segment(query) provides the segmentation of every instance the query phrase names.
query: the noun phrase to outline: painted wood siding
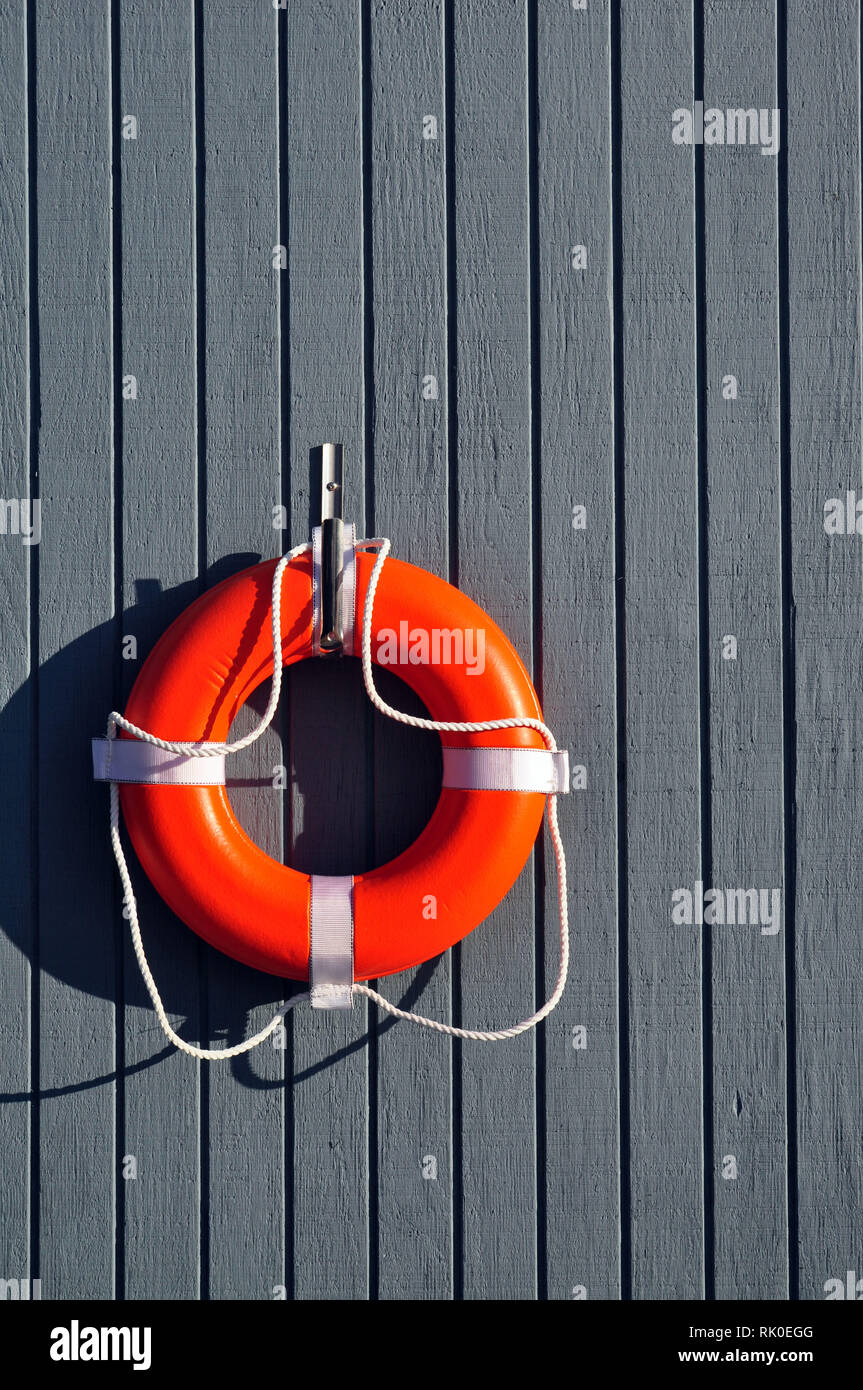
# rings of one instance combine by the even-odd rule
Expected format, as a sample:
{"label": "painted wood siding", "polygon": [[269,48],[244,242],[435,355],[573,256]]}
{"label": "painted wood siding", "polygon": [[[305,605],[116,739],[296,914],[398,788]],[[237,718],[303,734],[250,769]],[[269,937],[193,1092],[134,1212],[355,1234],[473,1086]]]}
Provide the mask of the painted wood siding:
{"label": "painted wood siding", "polygon": [[[863,1263],[863,960],[856,816],[861,803],[861,539],[832,526],[861,496],[861,7],[838,0],[316,0],[10,0],[0,8],[0,846],[0,1276],[7,1294],[93,1299],[814,1299]],[[574,965],[565,998],[543,1028],[504,1045],[456,1043],[356,1006],[348,1016],[296,1010],[271,1044],[227,1064],[201,1064],[166,1047],[136,969],[107,835],[107,790],[91,782],[89,749],[163,629],[208,585],[306,538],[318,505],[310,451],[329,438],[345,442],[348,517],[475,598],[511,636],[580,775],[560,811],[569,864]],[[441,781],[438,741],[372,714],[354,659],[291,670],[276,727],[229,765],[230,799],[249,834],[273,856],[318,874],[362,871],[399,853],[427,822]],[[466,1026],[504,1027],[544,1000],[557,970],[554,864],[543,840],[509,897],[458,949],[383,986],[403,1006]],[[174,1023],[191,1042],[231,1045],[264,1023],[290,987],[208,949],[165,908],[130,855],[148,953]],[[776,921],[701,923],[699,888],[779,894]],[[750,144],[720,142],[710,108],[765,112]],[[415,697],[384,673],[382,693],[415,712]],[[678,138],[706,107],[707,144]],[[235,723],[245,731],[265,707],[264,689]],[[674,919],[684,889],[696,900],[693,924]]]}

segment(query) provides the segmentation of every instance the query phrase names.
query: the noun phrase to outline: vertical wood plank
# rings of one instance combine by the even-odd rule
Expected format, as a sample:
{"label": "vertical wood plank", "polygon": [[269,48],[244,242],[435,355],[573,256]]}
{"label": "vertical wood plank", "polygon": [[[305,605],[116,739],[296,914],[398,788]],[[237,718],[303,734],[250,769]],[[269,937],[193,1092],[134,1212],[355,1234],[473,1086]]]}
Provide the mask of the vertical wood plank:
{"label": "vertical wood plank", "polygon": [[[446,262],[446,180],[447,114],[444,109],[443,0],[424,0],[408,14],[389,0],[373,0],[371,19],[372,150],[371,155],[374,278],[375,532],[392,537],[394,553],[446,578],[448,573]],[[384,1299],[445,1300],[453,1295],[453,1174],[451,1087],[452,1045],[443,1038],[381,1018],[377,1030],[378,1296]],[[428,821],[439,791],[441,774],[438,735],[418,733],[383,719],[375,719],[375,859],[381,863],[401,851]],[[386,996],[420,1013],[447,1021],[451,1010],[451,958],[450,953],[420,969],[389,977],[381,985]],[[389,702],[412,713],[417,707],[404,683],[393,681]]]}
{"label": "vertical wood plank", "polygon": [[[541,445],[542,609],[541,695],[546,719],[574,764],[586,769],[586,786],[558,803],[567,856],[573,968],[565,997],[545,1025],[545,1110],[539,1121],[546,1154],[543,1192],[547,1298],[619,1298],[619,1136],[616,765],[615,687],[614,470],[612,403],[612,325],[607,291],[612,273],[610,186],[610,34],[607,8],[538,7],[536,149],[538,162],[539,350],[535,361],[541,384],[538,427]],[[545,998],[557,977],[558,909],[553,853],[546,839]],[[578,245],[586,247],[586,269],[573,268]]]}
{"label": "vertical wood plank", "polygon": [[28,203],[28,78],[25,4],[17,3],[0,10],[0,203],[0,243],[5,249],[4,293],[0,299],[0,379],[5,383],[0,399],[0,629],[3,635],[3,660],[0,666],[0,759],[6,787],[15,792],[0,799],[0,839],[9,871],[0,877],[0,1090],[8,1100],[0,1109],[0,1141],[4,1178],[0,1191],[0,1275],[9,1280],[31,1278],[30,1220],[31,1098],[31,997],[35,871],[32,852],[33,742],[34,686],[30,635],[31,567],[37,566],[35,548],[21,531],[23,498],[25,527],[30,525],[29,414],[29,339],[28,326],[30,261]]}
{"label": "vertical wood plank", "polygon": [[863,786],[858,750],[863,738],[863,700],[860,687],[861,593],[860,539],[855,533],[827,534],[825,503],[863,491],[861,479],[860,44],[857,9],[832,1],[816,8],[791,0],[787,8],[787,187],[789,420],[791,608],[793,616],[796,843],[797,863],[792,966],[795,994],[796,1139],[799,1145],[799,1297],[824,1298],[831,1278],[845,1284],[848,1269],[859,1271],[863,1236],[863,1118],[860,1105],[861,997],[863,990],[859,911],[863,886],[857,817]]}
{"label": "vertical wood plank", "polygon": [[[204,148],[196,153],[204,161],[203,260],[197,268],[205,283],[205,372],[206,554],[210,584],[278,550],[272,510],[280,498],[279,447],[279,286],[271,260],[278,222],[277,18],[271,8],[251,7],[240,0],[211,0],[198,8],[203,68],[198,74],[199,101],[203,92]],[[283,1051],[271,1042],[227,1065],[212,1062],[206,1077],[208,1193],[208,1293],[212,1299],[265,1299],[284,1283],[285,1256]],[[207,962],[208,1024],[212,1046],[222,1038],[228,1045],[265,1025],[284,989],[278,981],[202,947]],[[278,732],[273,727],[249,749],[229,760],[229,800],[248,835],[273,858],[283,858],[281,793],[273,785],[273,767],[284,761]],[[257,722],[267,691],[259,690],[236,721],[230,737],[239,736]]]}
{"label": "vertical wood plank", "polygon": [[102,732],[113,701],[118,654],[114,615],[112,441],[112,284],[111,109],[108,5],[75,0],[40,4],[36,10],[39,379],[39,483],[42,502],[42,538],[39,550],[39,712],[40,1060],[40,1271],[43,1297],[107,1299],[114,1294],[115,1154],[115,998],[120,923],[108,834],[106,788],[92,784],[89,737]]}
{"label": "vertical wood plank", "polygon": [[[345,444],[345,515],[365,535],[366,460],[364,434],[364,307],[373,287],[364,284],[363,218],[371,215],[363,200],[362,160],[361,3],[304,0],[287,9],[287,153],[289,240],[291,509],[294,545],[304,539],[319,519],[319,477],[310,478],[310,451],[329,439]],[[365,1299],[369,1291],[369,1089],[365,1006],[357,1004],[345,1015],[302,1009],[292,1015],[294,1083],[294,1296],[300,1299]],[[357,662],[311,660],[292,670],[289,683],[293,780],[292,865],[308,873],[349,874],[363,870],[372,852],[371,808],[363,774],[370,764],[369,713]]]}
{"label": "vertical wood plank", "polygon": [[[705,419],[708,530],[707,547],[711,802],[711,884],[719,889],[757,887],[784,892],[781,571],[776,521],[780,508],[778,413],[777,159],[751,145],[704,148],[704,335],[706,346]],[[719,1298],[788,1298],[787,1265],[784,930],[781,920],[774,925],[715,925],[710,931],[712,1022],[712,1147],[706,1156],[713,1187],[715,1296]],[[774,0],[734,3],[707,3],[704,10],[704,107],[774,109],[776,101]],[[730,659],[730,637],[738,642],[736,659]]]}
{"label": "vertical wood plank", "polygon": [[[119,74],[117,146],[120,219],[120,370],[137,378],[137,398],[122,403],[122,518],[123,634],[136,638],[137,660],[122,662],[123,703],[152,645],[197,594],[197,513],[195,313],[195,141],[193,5],[163,9],[139,0],[125,0],[118,12]],[[120,1172],[124,1202],[124,1293],[127,1298],[199,1298],[200,1205],[199,1064],[173,1049],[166,1050],[127,935],[124,956],[126,1082],[123,1151]],[[174,1011],[173,1026],[191,1042],[200,1041],[197,937],[171,913],[136,864],[134,882],[147,955],[166,1005]],[[122,138],[132,132],[127,116],[137,120],[137,139]]]}
{"label": "vertical wood plank", "polygon": [[[473,0],[455,0],[452,6],[456,124],[454,132],[455,253],[457,312],[458,584],[501,625],[531,670],[533,643],[532,494],[530,408],[530,322],[526,280],[529,264],[528,221],[525,10],[520,0],[506,0],[492,9]],[[528,1034],[497,1046],[464,1044],[458,1047],[463,1258],[462,1293],[467,1299],[532,1298],[537,1293],[536,1038]],[[532,1012],[535,997],[534,876],[531,862],[497,911],[460,945],[459,1021],[469,1027],[499,1028]]]}
{"label": "vertical wood plank", "polygon": [[695,429],[693,150],[671,143],[671,112],[693,100],[693,19],[688,7],[628,1],[621,8],[622,352],[625,467],[620,521],[625,533],[625,621],[628,1009],[628,1044],[631,1187],[631,1291],[634,1298],[699,1298],[704,1292],[703,1225],[701,947],[699,928],[671,921],[672,895],[676,888],[692,888],[700,875],[700,737],[697,447]]}

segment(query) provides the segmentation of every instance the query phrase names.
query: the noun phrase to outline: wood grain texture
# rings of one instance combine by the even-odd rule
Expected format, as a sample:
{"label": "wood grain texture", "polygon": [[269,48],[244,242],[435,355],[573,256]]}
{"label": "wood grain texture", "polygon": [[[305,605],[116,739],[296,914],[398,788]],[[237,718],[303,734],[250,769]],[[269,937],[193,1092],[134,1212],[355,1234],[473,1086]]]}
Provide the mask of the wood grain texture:
{"label": "wood grain texture", "polygon": [[39,4],[35,18],[37,149],[39,380],[38,464],[43,532],[39,549],[39,709],[38,722],[40,1019],[39,1024],[39,1230],[42,1297],[112,1298],[115,1290],[116,1087],[115,996],[117,981],[119,903],[108,840],[106,790],[91,783],[89,737],[102,730],[113,701],[119,658],[114,586],[112,430],[112,230],[109,29],[107,4]]}
{"label": "wood grain texture", "polygon": [[691,14],[684,8],[650,3],[621,5],[622,229],[621,265],[623,402],[625,465],[622,523],[625,528],[625,764],[627,828],[628,1046],[633,1298],[695,1298],[704,1296],[701,939],[698,927],[674,925],[671,918],[672,892],[700,878],[701,756],[699,678],[698,505],[695,397],[694,173],[692,149],[671,143],[671,110],[692,100],[693,42]]}
{"label": "wood grain texture", "polygon": [[[860,1265],[863,1222],[859,910],[861,537],[824,532],[824,503],[861,497],[861,9],[835,0],[593,0],[583,11],[562,0],[262,0],[12,0],[0,10],[0,631],[0,1165],[0,1281],[40,1279],[42,1298],[382,1300],[820,1298]],[[306,538],[318,515],[315,447],[344,442],[348,516],[363,534],[390,534],[395,553],[455,582],[505,628],[535,678],[548,720],[586,778],[559,807],[569,866],[574,969],[562,1005],[540,1031],[504,1045],[460,1045],[356,1007],[346,1016],[298,1010],[271,1043],[231,1064],[198,1064],[165,1048],[134,964],[107,835],[107,790],[91,783],[89,749],[164,628],[207,585]],[[440,787],[439,741],[371,714],[357,660],[309,661],[288,672],[278,725],[229,765],[229,797],[247,833],[272,855],[306,871],[350,874],[398,855],[427,821]],[[444,1020],[495,1028],[524,1017],[548,994],[558,958],[553,858],[543,843],[506,900],[456,951],[380,984],[392,1000]],[[232,1043],[263,1024],[294,984],[245,969],[200,943],[159,900],[130,852],[145,942],[171,1018],[191,1041]],[[781,109],[780,151],[674,144],[671,113],[701,97],[707,105]],[[782,889],[781,929],[675,923],[672,893],[704,887]],[[22,544],[20,499],[41,498],[40,543]],[[381,671],[379,689],[394,705],[422,712],[408,688]],[[237,716],[235,734],[260,718],[264,689]]]}
{"label": "wood grain texture", "polygon": [[[711,883],[720,888],[737,885],[789,891],[784,881],[781,560],[775,521],[780,508],[777,245],[777,160],[750,146],[704,148],[704,274],[702,338],[706,345],[703,426],[707,513],[706,542],[707,631],[702,635],[708,655]],[[713,1282],[716,1298],[788,1298],[785,1064],[785,913],[775,932],[750,925],[716,925],[709,933],[710,1023],[712,1038],[712,1147],[706,1158],[713,1189]],[[705,5],[703,92],[708,107],[776,107],[776,20],[773,0],[758,3]],[[736,39],[744,22],[753,38],[742,51]],[[737,659],[726,659],[729,635],[738,641]],[[730,375],[737,380],[737,398],[728,399]]]}
{"label": "wood grain texture", "polygon": [[[526,281],[529,266],[526,113],[526,30],[524,6],[514,0],[489,8],[454,0],[449,40],[454,46],[455,115],[453,176],[457,334],[457,582],[504,628],[530,671],[534,634],[533,577],[535,561],[532,502],[530,317]],[[533,1298],[537,1290],[536,1036],[529,1032],[508,1044],[457,1048],[462,1198],[463,1296],[468,1299]],[[457,1022],[470,1028],[499,1028],[532,1012],[535,998],[534,871],[530,862],[503,903],[453,954],[459,965]]]}
{"label": "wood grain texture", "polygon": [[15,795],[0,798],[0,843],[11,871],[0,878],[0,978],[4,995],[0,1023],[0,1137],[4,1179],[0,1189],[0,1269],[5,1279],[28,1279],[31,1273],[31,1124],[34,1105],[31,1095],[32,962],[34,951],[35,863],[30,809],[33,802],[33,728],[35,697],[30,621],[32,596],[31,579],[37,555],[21,533],[21,500],[30,498],[29,437],[29,341],[28,322],[31,258],[28,240],[28,107],[25,99],[27,70],[25,5],[7,5],[0,13],[0,125],[5,133],[0,152],[0,243],[6,248],[8,270],[4,267],[5,294],[0,298],[0,377],[5,385],[0,400],[0,525],[0,629],[3,635],[3,658],[0,673],[0,761],[6,785],[17,789]]}
{"label": "wood grain texture", "polygon": [[[280,496],[278,284],[271,260],[279,207],[276,15],[256,11],[239,0],[218,0],[200,7],[198,100],[203,99],[203,145],[195,155],[204,162],[203,201],[196,213],[204,222],[197,273],[203,281],[205,330],[203,447],[206,466],[206,502],[202,513],[209,584],[278,551],[280,535],[273,527],[273,508]],[[206,1069],[204,1138],[207,1170],[208,1292],[211,1298],[268,1299],[284,1284],[286,1212],[283,1180],[285,1129],[284,1051],[270,1041],[255,1052]],[[205,948],[209,1045],[232,1044],[267,1023],[285,988],[274,978],[235,965],[217,951]],[[250,838],[277,860],[283,858],[282,795],[273,785],[273,768],[284,760],[279,732],[272,727],[255,745],[230,761],[230,801]],[[233,738],[249,730],[264,708],[267,689],[257,691],[232,726]]]}
{"label": "wood grain texture", "polygon": [[[366,485],[371,469],[364,432],[366,324],[363,272],[363,111],[360,55],[362,6],[355,0],[305,1],[287,11],[287,150],[289,263],[290,493],[293,544],[307,537],[319,517],[320,493],[310,490],[310,450],[329,440],[343,442],[346,468],[345,515],[366,535]],[[348,1012],[322,1016],[307,1010],[293,1015],[294,1217],[294,1293],[297,1298],[366,1299],[370,1292],[369,1194],[369,1073],[367,1011],[363,1002]],[[371,716],[354,661],[336,659],[335,666],[306,661],[292,672],[290,684],[291,747],[294,771],[292,806],[292,863],[307,872],[349,874],[366,866],[373,843],[372,801],[365,773],[371,758]]]}
{"label": "wood grain texture", "polygon": [[[791,552],[796,720],[796,898],[794,954],[798,1139],[799,1287],[801,1298],[822,1298],[826,1282],[859,1268],[863,1226],[860,1003],[863,981],[859,935],[861,874],[856,815],[861,795],[860,743],[863,717],[860,683],[861,565],[859,536],[824,533],[824,503],[852,491],[861,498],[861,450],[859,32],[856,13],[835,2],[814,9],[796,1],[788,5],[788,156],[787,211],[789,312]],[[813,89],[819,93],[817,111],[809,98]]]}
{"label": "wood grain texture", "polygon": [[[444,7],[441,0],[425,0],[408,14],[392,0],[375,0],[370,13],[371,191],[374,352],[374,514],[369,529],[391,537],[400,557],[448,578],[449,518],[446,164],[449,132],[444,87]],[[454,1293],[453,1217],[455,1180],[452,1126],[452,1043],[422,1030],[400,1028],[382,1019],[376,1030],[377,1207],[378,1297],[385,1299],[447,1299]],[[440,788],[441,762],[437,738],[376,717],[374,724],[375,862],[390,860],[415,838],[429,818]],[[451,958],[447,954],[420,969],[389,977],[380,985],[385,996],[423,1015],[451,1020]],[[410,712],[423,712],[407,687],[395,678],[379,686],[391,704]]]}
{"label": "wood grain texture", "polygon": [[[143,661],[167,625],[198,595],[198,565],[196,364],[194,39],[192,7],[177,7],[161,15],[143,0],[134,0],[120,8],[115,61],[120,86],[115,96],[115,191],[120,237],[118,272],[121,290],[117,374],[137,376],[138,398],[120,401],[119,459],[122,507],[122,633],[137,641],[137,660],[122,662],[121,709]],[[123,1285],[126,1298],[194,1299],[200,1296],[200,1067],[188,1056],[159,1047],[162,1040],[127,934],[124,954],[125,1058],[123,1125],[120,1159],[133,1158],[120,1166],[124,1241]],[[201,1044],[198,940],[168,909],[131,858],[144,942],[157,984],[181,1036]],[[124,116],[138,120],[137,140],[122,138]]]}
{"label": "wood grain texture", "polygon": [[[611,183],[610,24],[603,6],[580,12],[539,6],[536,51],[537,242],[533,249],[538,274],[537,429],[540,443],[541,513],[541,695],[545,716],[575,766],[585,767],[586,786],[558,804],[568,863],[574,957],[570,989],[544,1029],[544,1173],[545,1283],[549,1299],[620,1297],[619,1158],[616,686],[614,552],[613,349],[609,270],[612,244]],[[559,954],[557,890],[552,849],[546,840],[544,911],[546,992],[554,985]],[[575,246],[587,247],[587,269],[573,269],[572,254]],[[586,508],[586,528],[575,529],[574,507]]]}

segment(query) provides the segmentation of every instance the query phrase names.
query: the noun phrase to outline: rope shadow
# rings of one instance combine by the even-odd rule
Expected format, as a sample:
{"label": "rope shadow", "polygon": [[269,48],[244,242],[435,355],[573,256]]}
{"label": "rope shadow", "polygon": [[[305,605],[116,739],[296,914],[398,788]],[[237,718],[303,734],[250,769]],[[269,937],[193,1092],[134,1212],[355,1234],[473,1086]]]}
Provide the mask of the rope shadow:
{"label": "rope shadow", "polygon": [[[379,1040],[401,1021],[389,1015],[378,1015],[373,1004],[369,1002],[370,1027],[358,1037],[320,1061],[302,1071],[292,1073],[290,1080],[294,1086],[311,1079],[366,1048],[373,1037]],[[445,957],[439,956],[417,968],[414,979],[398,1002],[398,1008],[413,1010]],[[256,1054],[249,1052],[232,1059],[232,1071],[237,1080],[255,1089],[274,1090],[285,1084],[284,1079],[272,1080],[258,1076],[251,1070],[250,1059]],[[292,1030],[293,1011],[286,1017],[286,1027]],[[243,1033],[229,1042],[231,1046],[247,1034]],[[293,1037],[289,1030],[289,1048],[293,1047]]]}

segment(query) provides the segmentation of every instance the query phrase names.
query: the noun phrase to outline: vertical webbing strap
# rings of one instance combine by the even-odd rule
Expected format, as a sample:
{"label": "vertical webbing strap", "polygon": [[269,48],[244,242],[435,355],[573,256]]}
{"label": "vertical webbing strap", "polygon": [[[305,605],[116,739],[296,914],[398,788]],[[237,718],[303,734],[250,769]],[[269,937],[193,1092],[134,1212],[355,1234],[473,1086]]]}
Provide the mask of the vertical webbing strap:
{"label": "vertical webbing strap", "polygon": [[310,1002],[312,1007],[324,1009],[351,1009],[354,977],[353,876],[311,875],[310,938]]}

